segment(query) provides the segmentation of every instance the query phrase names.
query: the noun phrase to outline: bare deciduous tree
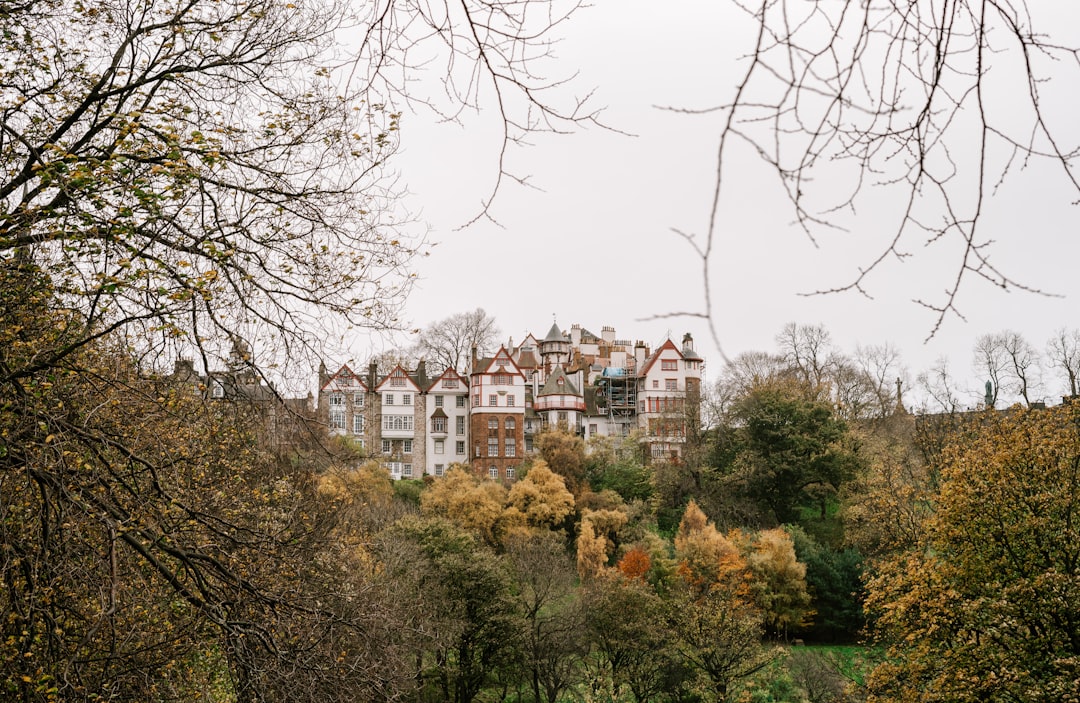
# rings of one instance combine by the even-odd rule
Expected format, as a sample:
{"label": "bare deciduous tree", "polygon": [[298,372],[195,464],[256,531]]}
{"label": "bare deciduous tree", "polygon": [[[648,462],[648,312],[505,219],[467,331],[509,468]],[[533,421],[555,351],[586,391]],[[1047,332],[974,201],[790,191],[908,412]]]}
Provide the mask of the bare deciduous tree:
{"label": "bare deciduous tree", "polygon": [[1078,396],[1078,378],[1080,378],[1080,330],[1061,328],[1056,332],[1047,344],[1047,357],[1051,366],[1059,369],[1064,375],[1068,384],[1068,391],[1071,396]]}
{"label": "bare deciduous tree", "polygon": [[[880,248],[844,283],[824,286],[819,292],[849,291],[869,295],[872,277],[890,262],[907,260],[924,244],[947,250],[954,271],[938,298],[914,300],[933,314],[931,337],[949,316],[960,316],[959,294],[974,279],[1005,288],[1035,290],[991,259],[992,237],[985,230],[988,201],[1004,181],[1044,164],[1057,173],[1067,189],[1079,192],[1077,136],[1067,109],[1055,114],[1051,106],[1059,93],[1065,96],[1077,79],[1076,42],[1055,38],[1054,4],[1019,2],[844,0],[828,3],[797,0],[737,0],[734,4],[743,12],[754,43],[745,50],[734,92],[713,107],[676,110],[720,116],[715,179],[707,226],[699,233],[682,234],[702,259],[705,283],[709,283],[711,262],[718,260],[726,194],[737,148],[756,154],[772,169],[799,225],[809,238],[846,225],[845,217],[862,207],[880,210],[879,192],[899,206],[874,225],[886,231]],[[704,309],[696,315],[714,321],[714,302],[707,290]]]}
{"label": "bare deciduous tree", "polygon": [[499,332],[494,319],[480,307],[471,312],[457,313],[431,324],[422,331],[415,347],[415,355],[428,361],[434,367],[451,368],[463,373],[467,372],[473,350],[482,356],[493,352]]}

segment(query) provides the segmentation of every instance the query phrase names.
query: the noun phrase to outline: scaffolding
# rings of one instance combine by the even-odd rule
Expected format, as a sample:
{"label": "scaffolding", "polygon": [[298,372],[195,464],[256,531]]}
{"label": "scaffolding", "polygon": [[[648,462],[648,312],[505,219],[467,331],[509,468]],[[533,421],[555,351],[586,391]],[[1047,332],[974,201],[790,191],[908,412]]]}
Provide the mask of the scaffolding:
{"label": "scaffolding", "polygon": [[607,367],[596,380],[598,409],[604,409],[611,424],[619,436],[627,436],[636,425],[637,407],[637,378],[625,369],[616,367]]}

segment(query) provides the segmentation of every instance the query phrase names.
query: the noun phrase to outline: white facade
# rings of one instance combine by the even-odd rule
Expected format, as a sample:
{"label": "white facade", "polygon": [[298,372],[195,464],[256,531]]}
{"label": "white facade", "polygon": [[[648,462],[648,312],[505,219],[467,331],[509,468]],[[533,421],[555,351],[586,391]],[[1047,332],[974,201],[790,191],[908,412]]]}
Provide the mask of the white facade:
{"label": "white facade", "polygon": [[452,369],[447,369],[443,374],[434,380],[427,390],[425,431],[427,444],[425,474],[441,477],[451,464],[468,462],[468,442],[470,405],[468,380]]}

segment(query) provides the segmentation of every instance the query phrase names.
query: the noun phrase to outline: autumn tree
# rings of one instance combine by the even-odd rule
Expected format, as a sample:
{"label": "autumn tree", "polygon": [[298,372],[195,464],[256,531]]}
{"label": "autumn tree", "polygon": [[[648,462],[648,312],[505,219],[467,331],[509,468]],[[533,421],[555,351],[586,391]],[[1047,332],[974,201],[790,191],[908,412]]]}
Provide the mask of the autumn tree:
{"label": "autumn tree", "polygon": [[736,684],[764,668],[777,654],[762,644],[763,632],[760,613],[747,602],[734,599],[723,588],[711,588],[692,597],[685,591],[681,599],[675,602],[673,621],[678,651],[703,681],[698,687],[711,692],[710,699],[723,703],[731,700]]}
{"label": "autumn tree", "polygon": [[934,514],[928,521],[925,541],[887,561],[870,582],[868,604],[878,619],[878,631],[889,647],[888,660],[875,671],[871,683],[873,700],[972,701],[1038,700],[1055,701],[1075,698],[1080,637],[1078,578],[1077,489],[1080,479],[1080,409],[1071,404],[1050,409],[983,414],[968,433],[961,434],[940,453],[941,481]]}
{"label": "autumn tree", "polygon": [[466,466],[457,466],[450,469],[442,479],[434,483],[421,494],[421,512],[426,516],[444,518],[465,529],[474,533],[490,546],[499,544],[503,536],[515,527],[524,523],[524,514],[519,512],[507,513],[507,488],[499,482],[479,479]]}
{"label": "autumn tree", "polygon": [[[238,400],[205,404],[190,386],[142,374],[129,350],[101,339],[72,351],[47,370],[24,373],[15,393],[0,400],[0,495],[5,595],[0,607],[2,687],[6,698],[23,701],[92,700],[104,694],[124,699],[189,700],[205,689],[236,701],[281,700],[309,701],[391,694],[404,686],[406,670],[392,653],[373,654],[393,639],[386,603],[365,590],[366,552],[360,540],[342,540],[336,498],[318,489],[311,474],[277,458],[257,441],[264,419],[260,409]],[[22,317],[20,325],[0,324],[6,368],[28,368],[70,323],[65,313]],[[2,286],[4,322],[35,301],[25,299],[26,285]]]}
{"label": "autumn tree", "polygon": [[785,638],[791,630],[806,626],[813,613],[806,577],[807,566],[798,560],[791,536],[782,527],[761,531],[747,539],[745,562],[751,575],[749,590],[753,600],[763,615],[764,624],[773,633]]}
{"label": "autumn tree", "polygon": [[567,487],[573,494],[577,495],[586,488],[585,483],[586,455],[584,440],[564,428],[552,427],[544,430],[535,437],[535,446],[540,456],[551,470],[563,477]]}
{"label": "autumn tree", "polygon": [[529,469],[525,476],[516,482],[509,490],[507,498],[508,505],[520,513],[531,527],[546,529],[555,529],[574,511],[574,496],[566,489],[564,479],[549,469],[543,460],[538,460]]}

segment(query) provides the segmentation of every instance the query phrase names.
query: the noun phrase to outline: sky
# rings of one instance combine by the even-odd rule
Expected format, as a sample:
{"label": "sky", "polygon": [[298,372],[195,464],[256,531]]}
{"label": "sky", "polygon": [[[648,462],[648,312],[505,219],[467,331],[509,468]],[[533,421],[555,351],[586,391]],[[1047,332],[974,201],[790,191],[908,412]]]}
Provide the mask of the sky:
{"label": "sky", "polygon": [[[421,327],[452,314],[481,307],[494,317],[505,339],[521,340],[529,331],[541,338],[555,321],[564,330],[576,323],[595,332],[610,324],[619,338],[644,340],[652,346],[690,331],[713,379],[721,372],[723,360],[751,350],[775,351],[775,336],[786,323],[823,324],[840,350],[852,353],[857,345],[890,344],[899,350],[911,379],[944,357],[973,405],[982,394],[982,380],[972,370],[972,347],[979,334],[1017,330],[1040,350],[1059,327],[1079,327],[1080,278],[1074,272],[1080,249],[1075,230],[1077,193],[1064,186],[1061,172],[1034,164],[1014,168],[984,207],[984,236],[994,240],[991,256],[1012,278],[1048,294],[1006,289],[972,278],[961,291],[958,306],[965,319],[950,315],[931,338],[937,316],[912,301],[918,297],[937,299],[955,275],[955,252],[946,244],[912,240],[913,259],[889,262],[868,281],[867,297],[855,293],[807,294],[844,285],[880,252],[891,233],[898,201],[889,193],[872,194],[844,231],[821,232],[814,241],[792,223],[793,214],[774,176],[748,147],[729,151],[714,260],[708,274],[713,293],[714,323],[722,353],[702,318],[674,314],[704,310],[701,261],[680,231],[701,240],[709,218],[721,115],[677,113],[662,107],[698,109],[730,100],[754,36],[731,3],[702,0],[670,0],[659,13],[655,1],[609,0],[578,11],[558,32],[561,39],[546,70],[554,77],[572,77],[566,90],[589,92],[610,130],[587,126],[568,134],[534,136],[529,146],[510,150],[509,169],[529,176],[530,188],[504,181],[491,210],[497,224],[483,219],[466,227],[495,183],[499,143],[497,115],[490,109],[464,114],[457,123],[441,123],[429,112],[407,112],[402,119],[398,174],[409,192],[404,202],[431,244],[429,256],[416,261],[417,284],[405,307],[409,326]],[[1075,98],[1065,89],[1060,114],[1075,115]],[[987,96],[1007,120],[1011,99]],[[1051,27],[1063,26],[1061,17],[1035,16]],[[959,153],[957,178],[970,177]],[[1046,387],[1048,400],[1060,395],[1056,382]],[[838,170],[836,184],[852,175]],[[813,185],[828,191],[829,181]]]}

